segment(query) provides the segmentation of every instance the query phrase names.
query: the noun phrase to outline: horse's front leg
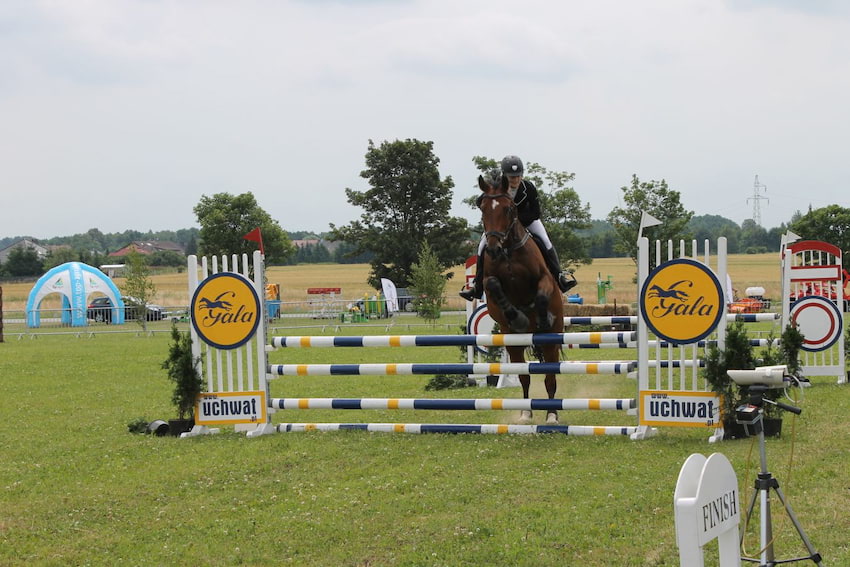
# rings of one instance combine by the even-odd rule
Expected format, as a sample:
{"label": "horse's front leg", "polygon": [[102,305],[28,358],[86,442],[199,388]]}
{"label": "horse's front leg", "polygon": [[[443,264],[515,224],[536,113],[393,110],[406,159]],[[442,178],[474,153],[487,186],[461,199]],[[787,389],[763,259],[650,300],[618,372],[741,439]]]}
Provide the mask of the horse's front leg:
{"label": "horse's front leg", "polygon": [[[516,363],[521,363],[525,362],[524,351],[526,347],[506,347],[510,361]],[[522,390],[524,399],[529,399],[530,385],[530,374],[520,374],[518,377]],[[519,421],[519,423],[524,424],[532,423],[532,412],[529,410],[521,410]]]}

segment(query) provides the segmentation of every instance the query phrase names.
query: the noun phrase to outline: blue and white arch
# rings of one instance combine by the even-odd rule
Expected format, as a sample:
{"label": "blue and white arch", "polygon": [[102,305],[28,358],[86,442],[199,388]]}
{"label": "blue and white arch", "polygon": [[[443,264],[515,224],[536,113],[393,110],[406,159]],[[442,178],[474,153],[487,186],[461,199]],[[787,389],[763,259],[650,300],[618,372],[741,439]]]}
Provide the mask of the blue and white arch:
{"label": "blue and white arch", "polygon": [[101,293],[110,299],[112,306],[112,322],[118,324],[124,323],[124,306],[120,292],[111,279],[98,269],[80,262],[69,262],[51,269],[38,280],[29,294],[26,306],[27,326],[31,328],[40,327],[40,307],[44,298],[58,292],[62,298],[61,321],[63,325],[82,326],[87,325],[87,299],[91,293]]}

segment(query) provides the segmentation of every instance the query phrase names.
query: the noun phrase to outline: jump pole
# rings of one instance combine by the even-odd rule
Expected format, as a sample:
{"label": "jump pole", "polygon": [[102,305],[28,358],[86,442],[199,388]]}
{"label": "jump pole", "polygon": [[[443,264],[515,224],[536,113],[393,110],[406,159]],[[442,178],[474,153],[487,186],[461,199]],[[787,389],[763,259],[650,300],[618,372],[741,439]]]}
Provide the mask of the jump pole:
{"label": "jump pole", "polygon": [[356,430],[372,432],[425,434],[432,433],[516,434],[532,434],[557,433],[574,436],[602,436],[607,435],[630,436],[636,432],[637,427],[629,426],[587,426],[565,425],[524,425],[502,424],[424,424],[402,423],[281,423],[273,427],[275,431],[281,433],[320,431]]}

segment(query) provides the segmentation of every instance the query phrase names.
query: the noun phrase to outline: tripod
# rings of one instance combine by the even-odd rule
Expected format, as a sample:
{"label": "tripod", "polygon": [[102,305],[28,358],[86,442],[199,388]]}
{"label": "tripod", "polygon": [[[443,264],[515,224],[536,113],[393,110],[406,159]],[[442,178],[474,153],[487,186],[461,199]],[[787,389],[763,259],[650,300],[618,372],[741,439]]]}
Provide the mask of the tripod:
{"label": "tripod", "polygon": [[[763,403],[770,403],[796,414],[800,414],[802,410],[793,406],[765,399],[762,394],[769,388],[764,385],[750,385],[749,390],[750,397],[748,405],[741,406],[736,409],[736,422],[751,425],[758,437],[760,454],[760,472],[755,483],[755,491],[749,504],[744,525],[748,525],[758,500],[761,507],[760,522],[760,559],[741,556],[742,561],[759,563],[760,567],[771,567],[779,564],[810,560],[818,566],[822,566],[822,559],[809,540],[779,486],[778,480],[768,471],[763,424]],[[775,492],[809,553],[808,556],[782,560],[775,560],[770,503],[770,490]],[[743,543],[745,529],[741,529],[740,542]]]}

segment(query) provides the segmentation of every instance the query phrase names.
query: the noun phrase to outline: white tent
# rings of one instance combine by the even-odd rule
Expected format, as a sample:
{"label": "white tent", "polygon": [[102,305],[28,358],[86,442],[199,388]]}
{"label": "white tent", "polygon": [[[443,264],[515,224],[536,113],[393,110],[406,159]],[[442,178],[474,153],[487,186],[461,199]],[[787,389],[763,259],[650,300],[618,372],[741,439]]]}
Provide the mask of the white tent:
{"label": "white tent", "polygon": [[40,304],[45,297],[58,292],[62,297],[62,305],[61,320],[64,325],[83,326],[87,325],[87,299],[91,293],[98,292],[108,297],[113,307],[112,322],[119,324],[124,323],[124,307],[120,292],[111,279],[98,269],[79,262],[69,262],[53,268],[38,280],[29,295],[26,307],[28,327],[40,327]]}

